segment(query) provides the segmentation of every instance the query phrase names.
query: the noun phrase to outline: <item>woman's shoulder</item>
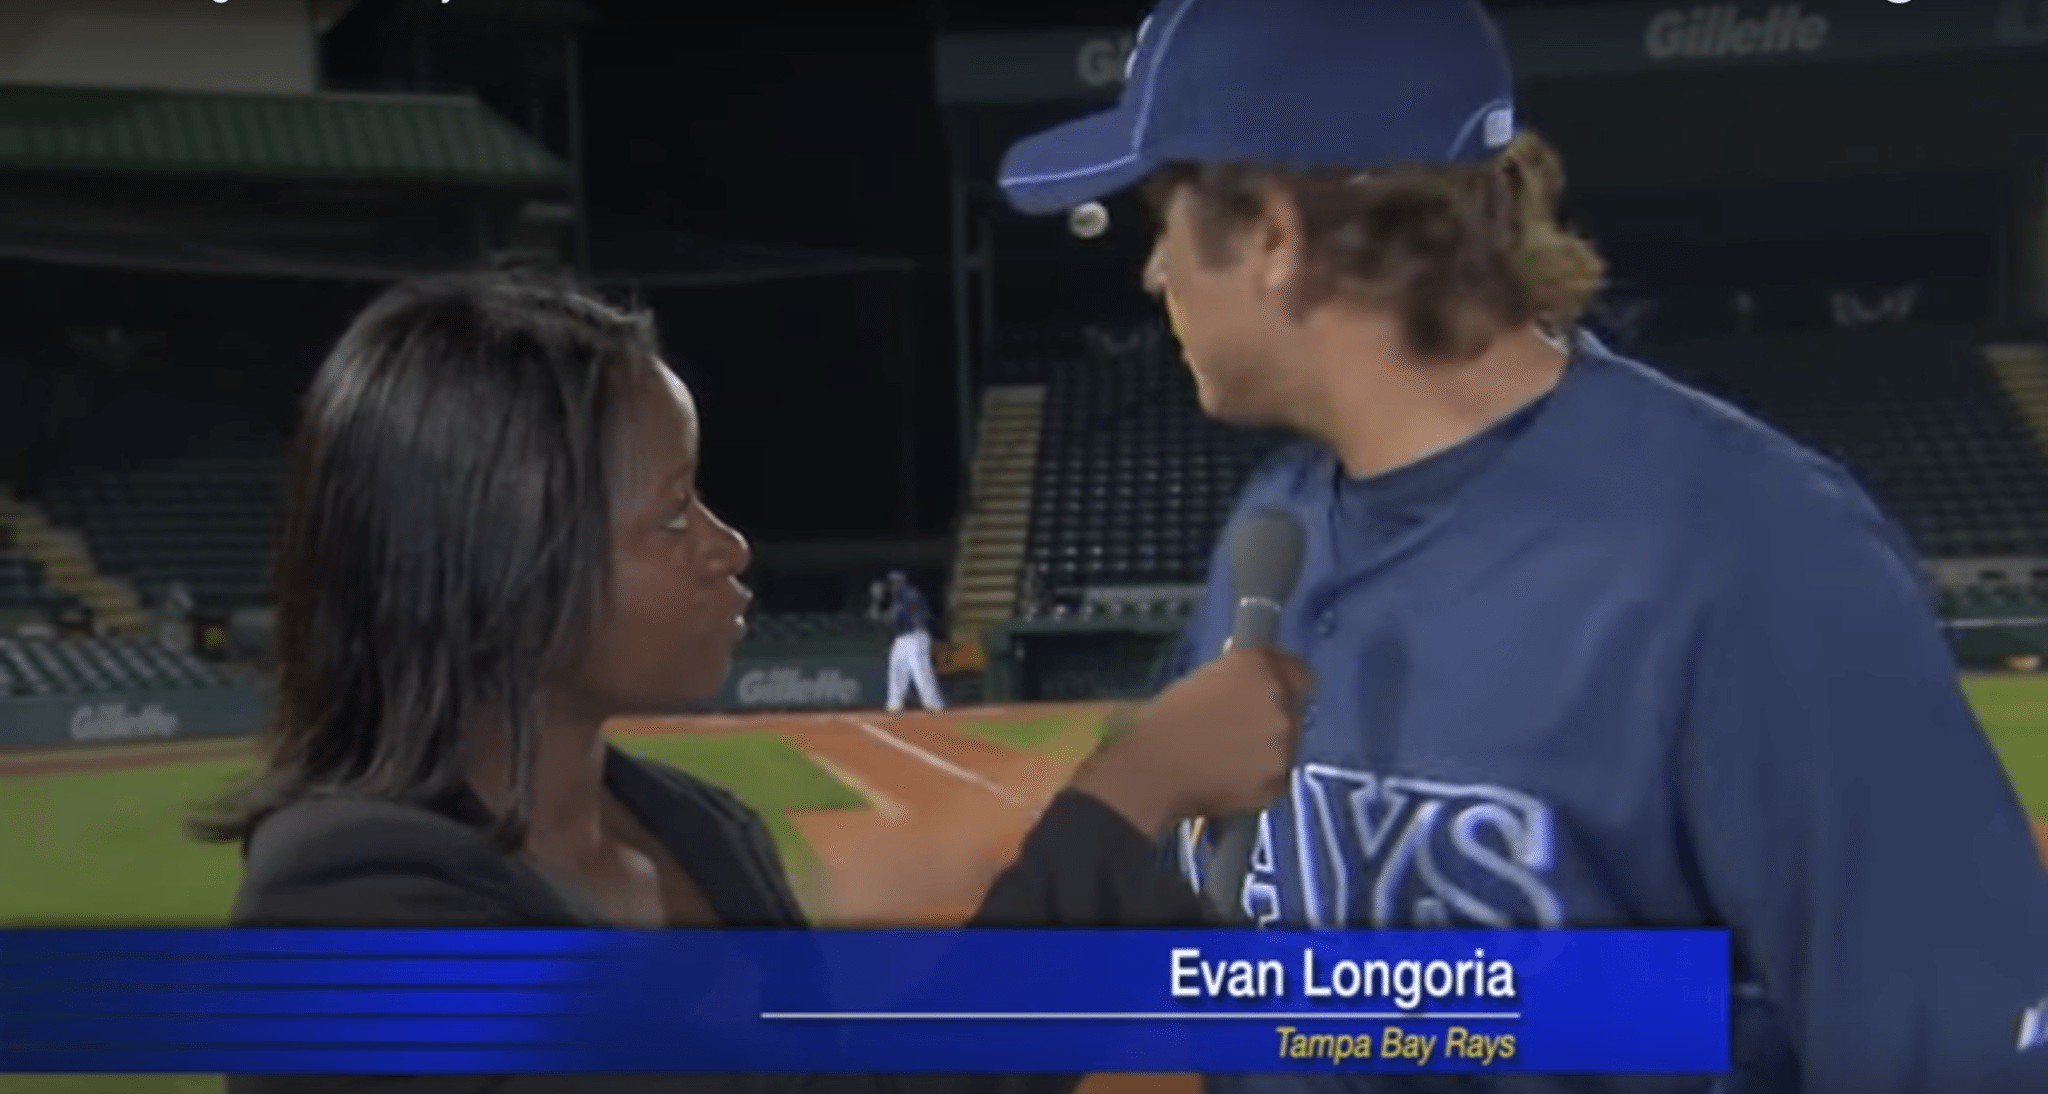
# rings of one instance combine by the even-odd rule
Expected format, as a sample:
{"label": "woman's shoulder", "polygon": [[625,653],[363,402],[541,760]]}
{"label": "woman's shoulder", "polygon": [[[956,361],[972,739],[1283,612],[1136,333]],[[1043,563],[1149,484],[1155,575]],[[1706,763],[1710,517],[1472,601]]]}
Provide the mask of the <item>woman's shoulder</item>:
{"label": "woman's shoulder", "polygon": [[757,828],[762,826],[759,813],[725,787],[664,762],[614,749],[612,762],[638,775],[641,784],[675,803],[693,806],[710,812],[726,825],[735,828]]}
{"label": "woman's shoulder", "polygon": [[248,837],[244,872],[251,877],[287,879],[300,875],[329,876],[371,863],[411,863],[484,859],[498,852],[486,832],[446,814],[417,805],[361,796],[336,794],[310,796],[283,806],[262,819]]}
{"label": "woman's shoulder", "polygon": [[680,860],[695,859],[694,865],[706,872],[696,879],[723,894],[727,906],[724,911],[737,925],[798,926],[805,922],[802,910],[791,890],[780,852],[761,815],[732,792],[701,777],[660,762],[614,749],[608,781]]}
{"label": "woman's shoulder", "polygon": [[459,925],[525,921],[541,913],[548,900],[483,829],[421,806],[357,796],[336,795],[308,798],[287,805],[266,817],[249,837],[234,919],[237,924],[349,925],[370,923]]}

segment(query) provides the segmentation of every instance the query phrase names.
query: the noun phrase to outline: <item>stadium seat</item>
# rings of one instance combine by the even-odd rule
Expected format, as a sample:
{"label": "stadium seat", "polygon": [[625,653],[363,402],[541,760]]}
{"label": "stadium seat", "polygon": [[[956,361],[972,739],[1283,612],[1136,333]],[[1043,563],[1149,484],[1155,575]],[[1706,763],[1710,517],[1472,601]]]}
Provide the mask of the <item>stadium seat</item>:
{"label": "stadium seat", "polygon": [[[2048,555],[2048,462],[1981,356],[1975,331],[1960,328],[1896,326],[1870,330],[1807,332],[1653,348],[1645,353],[1658,366],[1762,419],[1848,467],[1927,556]],[[1047,392],[1025,561],[1030,596],[1023,614],[1088,615],[1077,590],[1201,582],[1209,550],[1245,477],[1285,436],[1227,428],[1205,419],[1170,338],[1155,324],[1139,323],[1114,331],[1091,330],[1046,370]]]}
{"label": "stadium seat", "polygon": [[1743,408],[1845,465],[1905,529],[1925,556],[2048,555],[2048,462],[1982,356],[1975,331],[1957,328],[1892,326],[1878,329],[1779,335],[1651,350],[1652,359],[1675,374]]}
{"label": "stadium seat", "polygon": [[0,695],[82,695],[120,693],[144,690],[175,690],[225,686],[228,682],[209,664],[189,654],[175,652],[152,640],[127,636],[79,640],[0,638]]}
{"label": "stadium seat", "polygon": [[79,472],[55,477],[43,487],[42,505],[55,521],[84,533],[100,571],[131,580],[146,597],[158,596],[171,581],[182,582],[200,607],[223,610],[260,604],[268,599],[268,571],[281,511],[282,461],[280,448],[259,446],[240,451],[174,461],[123,471]]}
{"label": "stadium seat", "polygon": [[771,646],[794,647],[840,647],[869,644],[885,634],[880,626],[862,615],[850,612],[771,612],[758,610],[749,614],[747,635],[743,648],[755,649]]}
{"label": "stadium seat", "polygon": [[38,564],[27,556],[15,551],[0,551],[0,609],[9,608],[38,609],[50,607],[64,599],[62,594],[48,585]]}
{"label": "stadium seat", "polygon": [[1041,599],[1051,602],[1077,588],[1183,584],[1201,581],[1209,546],[1247,474],[1282,438],[1274,433],[1238,431],[1212,423],[1201,412],[1190,380],[1170,342],[1154,324],[1133,324],[1121,330],[1089,333],[1082,348],[1050,366],[1025,563]]}

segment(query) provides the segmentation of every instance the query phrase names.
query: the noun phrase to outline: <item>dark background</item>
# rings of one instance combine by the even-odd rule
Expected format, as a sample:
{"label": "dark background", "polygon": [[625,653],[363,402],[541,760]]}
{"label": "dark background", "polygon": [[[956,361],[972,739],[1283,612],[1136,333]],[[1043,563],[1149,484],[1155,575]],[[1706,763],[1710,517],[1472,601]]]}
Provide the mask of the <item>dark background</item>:
{"label": "dark background", "polygon": [[[665,230],[913,261],[916,271],[650,293],[669,344],[707,411],[706,494],[760,539],[948,535],[961,493],[948,270],[947,135],[933,91],[932,42],[940,31],[1135,24],[1151,5],[1140,0],[971,0],[836,4],[767,0],[733,13],[684,11],[661,0],[598,0],[601,21],[582,28],[580,57],[586,198],[592,233],[601,240]],[[476,90],[497,109],[565,148],[565,105],[550,102],[545,77],[555,45],[543,34],[523,41],[518,31],[433,33],[394,30],[395,0],[365,0],[329,38],[326,63],[331,84],[380,87],[440,84]],[[1137,290],[1136,247],[1083,249],[1042,223],[1033,227],[1060,249],[1049,267],[1021,254],[1000,292],[1006,320],[1124,314],[1148,306]]]}
{"label": "dark background", "polygon": [[[842,5],[753,0],[728,14],[654,0],[597,0],[572,52],[559,25],[475,16],[506,6],[363,0],[324,41],[323,81],[335,89],[472,92],[567,158],[580,151],[588,249],[598,270],[715,267],[721,240],[894,264],[868,272],[677,286],[638,276],[607,287],[656,311],[674,363],[696,390],[705,414],[705,495],[757,541],[941,538],[952,533],[962,494],[949,253],[949,139],[963,129],[934,102],[932,42],[941,31],[1133,25],[1149,4],[1119,0],[920,0]],[[1983,320],[2009,252],[2018,192],[2040,173],[1918,140],[1884,143],[1885,110],[1778,118],[1779,130],[1761,134],[1774,96],[1798,84],[1816,96],[1906,95],[1894,76],[1916,73],[1950,129],[2029,135],[2024,127],[1950,101],[1993,73],[1985,66],[1947,62],[1893,70],[1841,65],[1589,81],[1524,88],[1523,116],[1557,138],[1576,181],[1568,209],[1611,257],[1616,294],[1698,295],[1720,309],[1733,289],[1760,290],[1773,322],[1825,322],[1822,287],[1925,283],[1925,319]],[[290,282],[0,264],[14,358],[0,395],[7,477],[32,486],[38,467],[146,460],[236,434],[288,434],[298,390],[341,325],[377,288],[367,283]],[[1141,219],[1120,212],[1109,238],[1083,245],[1054,222],[995,214],[998,323],[1022,327],[1144,312],[1136,271],[1147,241]],[[157,329],[171,342],[147,370],[76,368],[62,341],[96,322]],[[1892,153],[1890,169],[1859,161],[1853,183],[1788,154],[1809,145],[1860,158]],[[994,149],[1010,136],[998,128],[977,138]]]}

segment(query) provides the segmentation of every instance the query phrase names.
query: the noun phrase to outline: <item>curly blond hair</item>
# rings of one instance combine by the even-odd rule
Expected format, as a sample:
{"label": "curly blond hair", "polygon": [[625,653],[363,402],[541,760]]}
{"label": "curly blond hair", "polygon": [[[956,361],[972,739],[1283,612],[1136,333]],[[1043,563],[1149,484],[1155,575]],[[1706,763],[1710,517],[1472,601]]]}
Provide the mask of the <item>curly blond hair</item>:
{"label": "curly blond hair", "polygon": [[1156,174],[1146,189],[1159,211],[1175,191],[1185,188],[1197,201],[1198,245],[1205,260],[1221,265],[1233,261],[1240,230],[1258,216],[1276,189],[1298,210],[1308,245],[1308,268],[1294,303],[1302,311],[1337,295],[1396,313],[1412,352],[1425,359],[1449,363],[1478,356],[1500,332],[1532,323],[1555,332],[1580,320],[1605,280],[1605,264],[1591,243],[1560,221],[1563,169],[1555,150],[1535,134],[1523,133],[1493,159],[1479,165],[1398,167],[1359,175],[1245,164],[1178,165]]}

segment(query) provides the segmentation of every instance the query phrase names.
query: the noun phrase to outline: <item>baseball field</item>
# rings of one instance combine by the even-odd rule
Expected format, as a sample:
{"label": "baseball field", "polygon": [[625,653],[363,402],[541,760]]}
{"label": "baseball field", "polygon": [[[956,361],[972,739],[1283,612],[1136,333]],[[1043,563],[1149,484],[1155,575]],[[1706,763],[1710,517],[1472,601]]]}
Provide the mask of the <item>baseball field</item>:
{"label": "baseball field", "polygon": [[[853,713],[647,720],[615,727],[622,747],[692,770],[741,794],[767,817],[806,905],[821,923],[956,923],[971,911],[980,892],[1065,776],[1097,739],[1104,708],[1097,705],[977,707],[941,715]],[[196,844],[182,834],[180,817],[233,780],[246,762],[243,743],[215,742],[0,756],[0,925],[202,925],[221,922],[234,889],[238,861],[233,850]],[[1973,677],[1967,686],[2032,816],[2048,819],[2048,675]],[[0,1076],[0,1094],[219,1094],[219,1079],[211,1076]],[[1191,1088],[1182,1078],[1096,1077],[1088,1094]],[[2037,824],[2048,850],[2048,824]]]}

